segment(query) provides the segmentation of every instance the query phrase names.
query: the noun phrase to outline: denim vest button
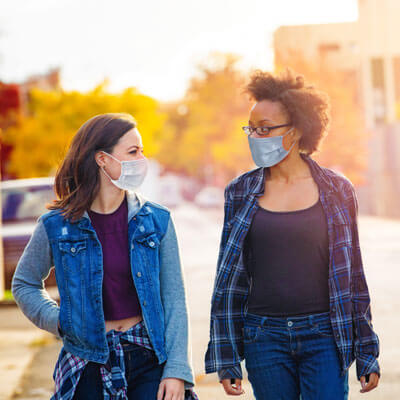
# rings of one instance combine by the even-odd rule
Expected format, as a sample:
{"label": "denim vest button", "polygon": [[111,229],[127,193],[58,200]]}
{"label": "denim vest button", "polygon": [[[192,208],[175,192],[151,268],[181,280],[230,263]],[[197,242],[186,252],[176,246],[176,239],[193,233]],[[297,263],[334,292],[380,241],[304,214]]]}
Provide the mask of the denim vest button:
{"label": "denim vest button", "polygon": [[140,277],[141,277],[141,272],[137,272],[137,276]]}
{"label": "denim vest button", "polygon": [[131,250],[135,249],[134,248],[134,244],[132,242],[131,246]]}
{"label": "denim vest button", "polygon": [[144,232],[145,229],[143,225],[142,224],[139,228],[140,231],[143,232]]}
{"label": "denim vest button", "polygon": [[293,322],[292,321],[288,321],[288,325],[290,328],[293,324]]}
{"label": "denim vest button", "polygon": [[149,244],[151,247],[154,247],[155,243],[152,241],[150,241]]}
{"label": "denim vest button", "polygon": [[76,251],[75,247],[72,247],[71,250],[72,253],[75,253]]}

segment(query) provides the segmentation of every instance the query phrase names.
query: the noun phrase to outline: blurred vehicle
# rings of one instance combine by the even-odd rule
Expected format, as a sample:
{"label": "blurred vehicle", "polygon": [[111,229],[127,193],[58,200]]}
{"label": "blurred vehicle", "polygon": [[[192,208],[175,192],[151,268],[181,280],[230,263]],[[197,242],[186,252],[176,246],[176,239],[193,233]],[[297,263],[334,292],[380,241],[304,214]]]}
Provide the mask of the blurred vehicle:
{"label": "blurred vehicle", "polygon": [[[1,231],[1,235],[3,242],[4,258],[5,279],[5,290],[10,289],[12,277],[19,259],[35,228],[37,219],[39,216],[47,211],[45,205],[55,198],[54,189],[53,191],[54,178],[34,178],[30,179],[11,180],[1,182],[2,224]],[[50,274],[46,281],[46,285],[56,285],[54,270],[53,268]]]}
{"label": "blurred vehicle", "polygon": [[197,180],[193,178],[189,177],[184,177],[183,180],[182,191],[182,195],[185,200],[190,202],[194,202],[196,196],[202,188],[202,184]]}
{"label": "blurred vehicle", "polygon": [[161,177],[159,181],[159,197],[157,200],[159,203],[169,208],[174,208],[182,204],[184,200],[181,193],[182,179],[174,174],[168,174]]}
{"label": "blurred vehicle", "polygon": [[208,186],[202,189],[195,197],[195,203],[199,206],[205,208],[218,208],[223,206],[224,202],[224,196],[222,188]]}

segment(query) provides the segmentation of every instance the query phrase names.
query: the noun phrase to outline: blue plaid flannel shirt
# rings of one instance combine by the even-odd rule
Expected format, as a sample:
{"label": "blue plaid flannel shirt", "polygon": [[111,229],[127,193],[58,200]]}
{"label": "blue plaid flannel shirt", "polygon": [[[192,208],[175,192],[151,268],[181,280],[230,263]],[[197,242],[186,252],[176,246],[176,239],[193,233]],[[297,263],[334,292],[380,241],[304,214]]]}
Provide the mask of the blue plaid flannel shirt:
{"label": "blue plaid flannel shirt", "polygon": [[[353,185],[346,177],[330,169],[322,167],[308,155],[300,154],[309,166],[313,177],[319,188],[320,199],[327,219],[329,244],[329,272],[330,318],[341,360],[342,371],[343,375],[356,359],[357,380],[373,372],[380,376],[380,369],[377,359],[379,355],[379,339],[373,330],[369,292],[363,269],[357,225],[358,205]],[[234,179],[225,189],[225,209],[224,222],[211,305],[210,339],[205,357],[205,367],[206,373],[218,372],[220,380],[228,378],[243,378],[240,363],[243,359],[243,322],[247,307],[249,284],[243,253],[243,245],[253,217],[258,207],[258,197],[264,193],[266,168],[257,168]]]}

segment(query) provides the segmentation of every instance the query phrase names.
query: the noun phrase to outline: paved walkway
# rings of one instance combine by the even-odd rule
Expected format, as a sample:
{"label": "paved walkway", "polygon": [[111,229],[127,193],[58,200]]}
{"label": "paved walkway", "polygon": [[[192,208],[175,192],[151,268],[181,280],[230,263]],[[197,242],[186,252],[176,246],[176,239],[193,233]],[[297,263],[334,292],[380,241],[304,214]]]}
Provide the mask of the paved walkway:
{"label": "paved walkway", "polygon": [[[356,380],[354,364],[350,371],[350,399],[387,400],[400,400],[400,346],[398,340],[400,328],[400,319],[398,311],[400,307],[400,222],[370,217],[361,217],[360,222],[360,237],[365,269],[372,299],[372,310],[374,327],[380,338],[381,344],[381,352],[380,361],[383,374],[379,388],[366,395],[359,394],[359,384]],[[202,400],[214,400],[233,398],[224,395],[215,375],[203,375],[203,360],[208,340],[210,299],[215,271],[215,264],[221,227],[221,213],[212,211],[200,211],[188,206],[183,206],[174,212],[185,270],[186,286],[190,310],[194,367],[197,381],[197,392]],[[48,400],[53,386],[52,374],[61,344],[53,336],[34,327],[21,313],[18,309],[11,307],[0,307],[0,400],[8,400],[14,392],[13,398],[23,400]],[[247,394],[239,399],[246,400],[254,398],[249,384],[245,380],[244,385]]]}

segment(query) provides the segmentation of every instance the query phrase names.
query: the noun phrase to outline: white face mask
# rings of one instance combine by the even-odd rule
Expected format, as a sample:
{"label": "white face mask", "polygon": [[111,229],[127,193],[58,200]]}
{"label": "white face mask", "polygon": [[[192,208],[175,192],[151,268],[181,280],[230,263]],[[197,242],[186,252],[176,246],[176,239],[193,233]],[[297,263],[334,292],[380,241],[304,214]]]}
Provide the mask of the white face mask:
{"label": "white face mask", "polygon": [[105,174],[110,180],[114,185],[121,189],[135,191],[143,182],[147,173],[148,167],[148,161],[145,157],[137,160],[121,161],[116,158],[110,154],[103,151],[103,152],[117,161],[121,164],[121,173],[118,179],[115,180],[110,177],[105,170],[104,167],[102,169]]}

